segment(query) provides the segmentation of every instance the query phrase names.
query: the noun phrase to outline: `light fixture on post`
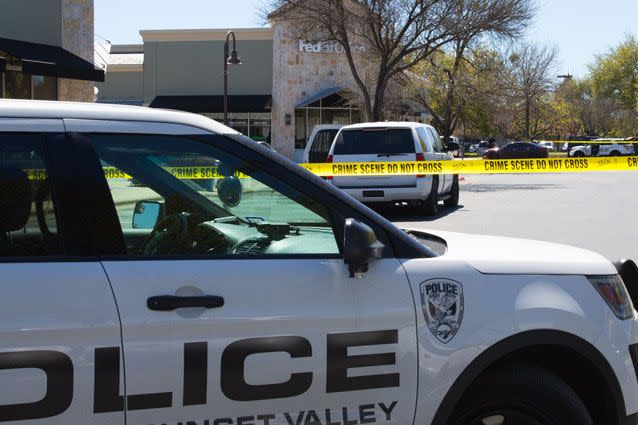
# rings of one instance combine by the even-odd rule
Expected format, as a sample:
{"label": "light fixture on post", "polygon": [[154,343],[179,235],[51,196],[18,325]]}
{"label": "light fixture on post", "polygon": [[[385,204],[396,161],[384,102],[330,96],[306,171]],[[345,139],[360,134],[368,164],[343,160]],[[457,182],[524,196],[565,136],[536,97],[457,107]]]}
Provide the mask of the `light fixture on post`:
{"label": "light fixture on post", "polygon": [[[224,47],[224,97],[223,101],[224,105],[224,124],[228,126],[228,65],[240,65],[241,61],[238,55],[236,48],[236,40],[235,35],[233,31],[227,31]],[[231,52],[229,56],[229,40],[232,35],[233,44]]]}

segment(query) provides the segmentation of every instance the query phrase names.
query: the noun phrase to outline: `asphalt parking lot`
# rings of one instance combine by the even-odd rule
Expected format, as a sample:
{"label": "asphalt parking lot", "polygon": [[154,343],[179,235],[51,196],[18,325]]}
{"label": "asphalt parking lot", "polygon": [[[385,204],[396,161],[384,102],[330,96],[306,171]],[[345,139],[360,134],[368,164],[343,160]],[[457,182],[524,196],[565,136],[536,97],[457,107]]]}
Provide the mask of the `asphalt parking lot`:
{"label": "asphalt parking lot", "polygon": [[638,173],[626,172],[599,172],[601,173],[560,174],[468,175],[461,184],[460,206],[454,209],[442,208],[437,216],[430,218],[419,217],[411,209],[379,209],[381,213],[399,225],[408,225],[422,229],[432,229],[527,238],[573,245],[598,252],[613,260],[624,257],[638,260]]}

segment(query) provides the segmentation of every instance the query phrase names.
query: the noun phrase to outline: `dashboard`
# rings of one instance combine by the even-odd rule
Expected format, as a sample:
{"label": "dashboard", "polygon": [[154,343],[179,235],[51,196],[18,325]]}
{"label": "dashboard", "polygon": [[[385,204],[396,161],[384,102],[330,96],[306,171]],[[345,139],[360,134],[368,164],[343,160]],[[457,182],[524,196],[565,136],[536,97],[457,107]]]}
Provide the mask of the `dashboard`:
{"label": "dashboard", "polygon": [[261,223],[256,225],[235,224],[212,222],[206,222],[197,225],[191,232],[194,250],[201,253],[205,252],[222,254],[243,255],[314,254],[339,254],[339,249],[332,229],[323,227],[298,227],[282,224]]}

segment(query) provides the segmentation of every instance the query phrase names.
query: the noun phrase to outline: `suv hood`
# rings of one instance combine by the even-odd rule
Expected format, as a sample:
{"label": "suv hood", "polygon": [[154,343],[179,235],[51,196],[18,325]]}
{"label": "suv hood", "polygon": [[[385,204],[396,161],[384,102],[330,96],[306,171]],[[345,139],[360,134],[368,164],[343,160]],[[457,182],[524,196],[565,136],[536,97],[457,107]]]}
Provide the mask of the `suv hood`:
{"label": "suv hood", "polygon": [[447,251],[444,255],[445,258],[463,260],[480,272],[487,274],[525,274],[584,275],[612,275],[617,274],[617,270],[611,262],[599,254],[586,250],[570,246],[533,240],[481,235],[475,235],[442,231],[428,231],[407,229],[416,236],[420,233],[427,233],[444,239],[447,244]]}

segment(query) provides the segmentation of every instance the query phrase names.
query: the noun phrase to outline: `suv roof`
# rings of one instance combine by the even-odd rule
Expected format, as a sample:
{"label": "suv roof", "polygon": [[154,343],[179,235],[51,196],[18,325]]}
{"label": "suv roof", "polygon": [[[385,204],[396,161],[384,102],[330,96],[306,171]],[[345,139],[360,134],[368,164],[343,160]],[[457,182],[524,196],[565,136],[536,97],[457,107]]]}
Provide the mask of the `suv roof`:
{"label": "suv roof", "polygon": [[354,124],[342,127],[343,130],[353,129],[368,128],[410,128],[425,127],[423,126],[431,127],[427,124],[420,123],[414,122],[370,122],[366,123],[362,123]]}
{"label": "suv roof", "polygon": [[186,125],[200,128],[218,134],[238,134],[238,132],[204,116],[185,112],[135,106],[104,104],[71,102],[0,99],[0,100],[0,118],[29,118],[52,119],[78,119],[99,120],[159,122]]}
{"label": "suv roof", "polygon": [[318,124],[313,127],[313,131],[316,130],[318,131],[323,130],[337,129],[337,130],[345,126],[342,124]]}

